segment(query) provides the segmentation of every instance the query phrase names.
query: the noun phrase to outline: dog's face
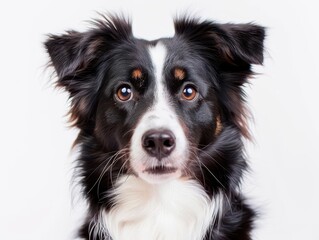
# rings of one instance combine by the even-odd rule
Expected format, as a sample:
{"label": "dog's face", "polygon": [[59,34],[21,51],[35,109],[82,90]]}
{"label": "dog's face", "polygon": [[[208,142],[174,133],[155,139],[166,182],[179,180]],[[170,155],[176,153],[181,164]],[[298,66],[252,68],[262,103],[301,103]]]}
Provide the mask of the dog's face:
{"label": "dog's face", "polygon": [[[205,61],[200,56],[193,53],[191,47],[185,42],[178,41],[174,39],[164,39],[151,43],[138,40],[129,46],[119,46],[114,56],[114,60],[97,106],[97,113],[95,134],[103,141],[110,142],[116,142],[118,149],[128,148],[129,154],[129,160],[127,164],[134,173],[146,180],[151,182],[170,179],[185,175],[195,155],[199,142],[203,146],[213,140],[217,113],[213,112],[216,104],[214,80],[205,70]],[[204,133],[212,133],[210,136]]]}
{"label": "dog's face", "polygon": [[129,45],[118,46],[113,56],[114,62],[110,68],[97,106],[96,125],[95,134],[107,144],[117,143],[116,149],[127,148],[129,152],[127,166],[136,174],[146,180],[151,182],[180,177],[186,174],[192,161],[197,161],[195,153],[198,145],[204,146],[213,140],[217,113],[215,113],[216,98],[214,80],[215,72],[208,73],[205,61],[201,56],[192,50],[191,46],[185,41],[174,39],[164,39],[154,42],[149,42],[138,40]]}
{"label": "dog's face", "polygon": [[196,168],[201,168],[200,154],[212,145],[220,135],[223,128],[230,126],[245,134],[247,133],[244,120],[242,86],[251,72],[249,67],[253,63],[258,64],[262,63],[262,43],[264,36],[263,29],[253,24],[239,25],[228,24],[224,25],[187,19],[175,21],[175,37],[149,41],[133,38],[130,24],[122,19],[115,18],[98,22],[96,28],[84,33],[70,32],[61,36],[52,36],[46,45],[59,79],[57,83],[70,92],[72,106],[71,111],[71,119],[84,133],[95,138],[103,151],[118,154],[110,160],[120,162],[117,173],[125,172],[136,175],[150,183],[157,183],[174,178],[195,177]]}

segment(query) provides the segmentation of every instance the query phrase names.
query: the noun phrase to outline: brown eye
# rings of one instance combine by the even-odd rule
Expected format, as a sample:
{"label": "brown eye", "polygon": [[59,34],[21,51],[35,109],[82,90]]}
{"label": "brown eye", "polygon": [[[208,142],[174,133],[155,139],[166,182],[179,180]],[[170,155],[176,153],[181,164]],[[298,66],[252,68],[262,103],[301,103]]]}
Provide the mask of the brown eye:
{"label": "brown eye", "polygon": [[126,84],[122,85],[118,88],[118,89],[116,93],[116,97],[121,101],[127,101],[131,100],[132,96],[133,96],[131,86],[130,86]]}
{"label": "brown eye", "polygon": [[197,94],[197,91],[194,86],[190,85],[186,85],[183,90],[182,93],[182,99],[189,101],[190,101],[196,98]]}

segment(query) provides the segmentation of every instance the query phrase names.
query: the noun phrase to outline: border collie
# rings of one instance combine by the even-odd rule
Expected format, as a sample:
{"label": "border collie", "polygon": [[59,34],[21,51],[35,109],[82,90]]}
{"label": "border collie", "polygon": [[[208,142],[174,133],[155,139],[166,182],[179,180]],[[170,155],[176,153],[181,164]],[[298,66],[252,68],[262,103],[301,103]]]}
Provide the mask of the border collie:
{"label": "border collie", "polygon": [[132,33],[131,23],[127,18],[114,15],[93,21],[93,27],[85,32],[69,31],[62,35],[50,35],[45,43],[46,48],[57,76],[57,85],[70,93],[70,120],[80,131],[75,144],[81,149],[77,162],[77,174],[89,207],[86,219],[79,231],[79,238],[94,240],[250,240],[255,212],[246,202],[240,191],[240,183],[247,166],[243,149],[243,138],[249,138],[243,86],[253,74],[251,65],[263,63],[263,41],[266,33],[263,27],[253,24],[223,24],[186,17],[174,19],[175,35],[170,38],[163,38],[152,41],[135,38]]}

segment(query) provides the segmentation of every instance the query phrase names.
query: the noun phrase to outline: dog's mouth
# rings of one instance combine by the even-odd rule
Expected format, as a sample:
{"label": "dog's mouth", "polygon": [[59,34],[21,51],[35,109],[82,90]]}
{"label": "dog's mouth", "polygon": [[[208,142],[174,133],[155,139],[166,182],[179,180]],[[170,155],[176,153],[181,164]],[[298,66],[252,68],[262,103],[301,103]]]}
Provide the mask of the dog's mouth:
{"label": "dog's mouth", "polygon": [[166,174],[170,174],[176,172],[178,169],[174,167],[160,166],[162,165],[158,166],[157,166],[145,169],[143,172],[145,173],[159,175]]}

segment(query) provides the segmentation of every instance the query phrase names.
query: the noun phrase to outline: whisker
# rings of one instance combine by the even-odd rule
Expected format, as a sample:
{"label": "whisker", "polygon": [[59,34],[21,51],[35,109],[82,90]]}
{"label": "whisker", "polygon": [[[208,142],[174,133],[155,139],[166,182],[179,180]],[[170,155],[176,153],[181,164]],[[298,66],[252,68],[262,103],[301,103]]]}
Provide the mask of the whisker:
{"label": "whisker", "polygon": [[[110,170],[110,174],[109,174],[111,182],[112,187],[113,185],[113,181],[112,177],[113,167],[116,163],[124,157],[126,156],[124,155],[128,149],[126,148],[124,148],[118,152],[118,155],[117,153],[115,157],[114,155],[114,162],[112,159],[112,162],[110,166],[105,170],[103,174],[101,174],[99,180],[98,179],[98,184],[97,191],[99,195],[100,184],[102,179],[106,172]],[[119,158],[118,156],[121,154],[121,155]]]}
{"label": "whisker", "polygon": [[[225,187],[218,179],[209,169],[204,163],[200,161],[200,160],[194,152],[194,150],[196,150],[200,151],[204,153],[211,158],[214,162],[218,163],[218,165],[222,167],[225,171],[230,172],[226,169],[217,161],[210,155],[204,151],[198,148],[194,147],[192,147],[191,150],[191,154],[193,154],[196,161],[197,161],[201,171],[203,177],[204,183],[205,186],[205,179],[202,167],[201,168],[202,164],[207,170],[224,189],[226,189]],[[231,211],[232,209],[231,202],[227,194],[223,194],[224,198],[225,197],[230,208]]]}
{"label": "whisker", "polygon": [[131,129],[129,130],[125,133],[122,135],[125,136],[130,133],[135,131],[135,129]]}
{"label": "whisker", "polygon": [[[112,173],[113,171],[113,167],[115,164],[116,163],[124,157],[125,157],[127,153],[129,150],[127,147],[125,147],[118,152],[121,154],[123,154],[114,162],[115,163],[111,165],[110,172]],[[111,173],[110,176],[111,185],[114,186],[113,181],[112,175]],[[116,158],[118,156],[117,154]]]}
{"label": "whisker", "polygon": [[204,163],[199,161],[199,163],[203,165],[207,170],[214,178],[225,190],[226,188],[220,181],[211,171]]}
{"label": "whisker", "polygon": [[120,153],[121,155],[121,153],[124,149],[121,150],[116,152],[116,153],[102,161],[89,176],[90,177],[93,173],[94,172],[104,163],[106,163],[102,170],[102,171],[99,177],[95,182],[88,192],[89,193],[91,192],[96,185],[104,175],[111,166],[118,160],[114,161],[113,160],[114,158],[115,160]]}
{"label": "whisker", "polygon": [[[127,147],[124,147],[121,152],[121,155],[123,152],[123,155],[118,158],[116,162],[118,162],[118,160],[123,159],[126,155],[129,150]],[[110,176],[111,185],[114,186],[113,182],[113,178],[111,173],[109,176]],[[114,172],[113,171],[113,168],[114,164],[113,164],[110,169],[110,173]]]}
{"label": "whisker", "polygon": [[[204,185],[206,185],[206,183],[202,167],[200,163],[200,161],[196,154],[193,150],[193,148],[191,148],[190,154],[191,154],[194,159],[195,159],[198,164],[202,177]],[[192,175],[200,182],[202,182],[195,176],[197,175],[193,173]]]}
{"label": "whisker", "polygon": [[224,189],[226,189],[224,185],[221,182],[212,172],[202,161],[200,161],[196,154],[193,151],[195,150],[200,151],[208,155],[210,158],[211,159],[224,169],[227,171],[223,166],[210,155],[208,154],[204,151],[194,146],[191,146],[191,151],[192,149],[191,153],[195,155],[195,160],[198,162],[201,169],[202,174],[203,178],[204,179],[205,179],[201,166],[202,165],[214,178]]}
{"label": "whisker", "polygon": [[[199,148],[193,146],[193,148],[202,153],[209,157],[209,159],[210,159],[212,160],[222,168],[224,168],[222,169],[229,173],[229,171],[220,163],[212,156],[205,151]],[[215,150],[218,155],[222,155],[219,153]]]}
{"label": "whisker", "polygon": [[120,176],[122,169],[124,169],[125,166],[129,160],[129,159],[128,157],[122,165],[117,175],[116,181],[117,183],[118,179]]}
{"label": "whisker", "polygon": [[104,165],[105,161],[106,161],[110,158],[111,158],[120,151],[111,151],[113,152],[109,152],[108,154],[113,153],[115,153],[104,160],[92,171],[88,177],[89,179],[92,175],[92,173],[93,175],[95,171],[96,172],[103,163]]}

